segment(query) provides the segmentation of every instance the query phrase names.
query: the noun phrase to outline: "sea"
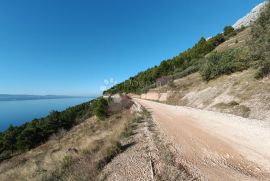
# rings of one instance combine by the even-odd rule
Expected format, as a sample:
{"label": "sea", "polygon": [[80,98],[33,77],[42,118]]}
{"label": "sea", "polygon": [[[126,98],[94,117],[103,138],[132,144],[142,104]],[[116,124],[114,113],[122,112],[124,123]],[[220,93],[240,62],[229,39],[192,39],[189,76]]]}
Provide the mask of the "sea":
{"label": "sea", "polygon": [[68,108],[82,103],[87,102],[95,98],[90,97],[76,98],[65,98],[49,99],[27,100],[18,100],[0,101],[0,132],[1,132],[7,129],[10,125],[17,126],[24,124],[26,122],[32,121],[33,119],[38,118],[46,117],[51,111],[62,111]]}

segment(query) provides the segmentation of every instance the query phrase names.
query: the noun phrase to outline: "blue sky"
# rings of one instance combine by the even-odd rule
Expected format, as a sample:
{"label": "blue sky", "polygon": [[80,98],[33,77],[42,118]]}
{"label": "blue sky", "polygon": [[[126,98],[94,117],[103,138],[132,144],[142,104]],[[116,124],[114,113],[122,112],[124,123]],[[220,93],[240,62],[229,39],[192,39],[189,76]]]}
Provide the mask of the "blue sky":
{"label": "blue sky", "polygon": [[22,0],[0,0],[0,93],[19,94],[36,94],[87,95],[100,94],[100,87],[104,85],[104,80],[112,78],[119,83],[138,72],[158,64],[163,60],[174,56],[190,47],[203,36],[208,37],[221,32],[224,26],[232,24],[263,0],[205,0],[201,1],[181,0]]}

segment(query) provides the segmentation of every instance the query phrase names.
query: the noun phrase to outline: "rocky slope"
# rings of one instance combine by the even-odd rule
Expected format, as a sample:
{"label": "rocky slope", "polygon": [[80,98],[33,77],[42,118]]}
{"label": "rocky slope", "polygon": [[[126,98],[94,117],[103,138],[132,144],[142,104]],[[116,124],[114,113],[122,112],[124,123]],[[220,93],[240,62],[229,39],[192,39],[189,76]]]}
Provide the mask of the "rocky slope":
{"label": "rocky slope", "polygon": [[150,90],[148,93],[141,95],[141,98],[145,99],[158,101],[170,104],[185,106],[202,109],[233,114],[244,117],[270,121],[269,103],[270,97],[269,93],[270,89],[270,78],[265,78],[261,80],[254,79],[254,70],[250,69],[245,71],[223,76],[217,79],[207,82],[203,81],[198,72],[196,73],[181,79],[175,80],[173,85],[167,85]]}
{"label": "rocky slope", "polygon": [[[195,73],[183,78],[175,80],[170,84],[151,89],[145,94],[140,95],[141,99],[146,99],[158,101],[170,104],[185,106],[202,109],[233,114],[244,117],[268,121],[270,121],[269,103],[270,97],[269,93],[270,87],[270,81],[269,77],[265,77],[262,79],[255,79],[256,70],[252,68],[241,72],[237,72],[230,75],[224,75],[208,82],[203,80],[199,73]],[[249,27],[240,33],[218,46],[215,50],[219,52],[226,51],[230,49],[244,49],[248,46],[247,42],[250,40],[251,28]],[[233,27],[238,28],[242,26],[242,25],[247,26],[258,17],[260,12],[265,6],[267,2],[263,2],[256,7],[248,15],[238,21]]]}
{"label": "rocky slope", "polygon": [[239,29],[243,26],[246,27],[252,24],[252,22],[256,21],[258,18],[260,14],[260,13],[265,6],[266,4],[266,2],[262,2],[264,3],[261,3],[254,8],[253,7],[252,11],[242,18],[237,21],[233,26],[235,29]]}

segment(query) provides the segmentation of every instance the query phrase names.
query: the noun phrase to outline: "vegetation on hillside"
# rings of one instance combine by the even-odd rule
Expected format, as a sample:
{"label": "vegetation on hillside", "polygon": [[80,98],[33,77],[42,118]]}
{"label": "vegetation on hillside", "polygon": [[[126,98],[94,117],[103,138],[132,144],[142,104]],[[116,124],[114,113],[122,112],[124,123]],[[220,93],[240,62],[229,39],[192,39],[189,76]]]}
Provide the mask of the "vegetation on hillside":
{"label": "vegetation on hillside", "polygon": [[198,43],[197,43],[191,48],[171,59],[165,60],[161,62],[159,66],[156,66],[145,71],[141,72],[136,75],[104,92],[104,94],[112,94],[120,92],[133,93],[141,93],[149,89],[154,87],[156,82],[157,81],[165,77],[178,78],[185,76],[198,71],[201,63],[201,59],[203,58],[212,51],[219,45],[241,30],[235,30],[230,26],[224,28],[224,33],[221,33],[207,40],[205,38],[201,38]]}
{"label": "vegetation on hillside", "polygon": [[[124,151],[131,145],[127,144],[120,144],[124,140],[129,139],[133,134],[135,129],[137,129],[137,125],[142,122],[143,117],[134,115],[129,112],[127,113],[121,112],[113,116],[106,122],[95,122],[95,133],[92,129],[92,133],[89,134],[87,143],[84,144],[90,144],[82,150],[78,151],[78,155],[72,155],[66,156],[59,167],[51,172],[46,172],[43,176],[42,180],[47,180],[45,181],[53,180],[87,180],[91,181],[100,180],[104,179],[99,179],[101,175],[100,174],[105,166],[116,156]],[[89,143],[92,137],[98,136],[98,133],[102,134],[106,133],[106,137],[102,137]],[[91,130],[88,131],[91,132]]]}
{"label": "vegetation on hillside", "polygon": [[[1,159],[8,159],[1,162],[0,176],[0,180],[19,180],[23,178],[30,180],[96,180],[106,164],[112,160],[114,156],[128,148],[126,144],[120,144],[125,136],[130,137],[134,127],[130,122],[135,122],[138,115],[133,113],[130,109],[133,103],[129,97],[120,95],[106,99],[101,97],[84,104],[70,108],[62,112],[54,112],[49,116],[40,120],[39,124],[46,125],[36,130],[26,126],[12,128],[19,135],[11,136],[12,131],[2,133],[7,137],[14,138],[13,151],[11,155],[11,150],[7,148],[1,155]],[[49,132],[48,126],[48,121],[54,123],[56,132],[45,138],[45,141],[38,142],[35,149],[31,149],[30,141],[41,140],[39,133]],[[101,121],[95,118],[95,114],[97,118],[100,113],[105,116]],[[72,126],[65,127],[66,131],[62,125],[66,125],[66,122],[71,123]],[[24,138],[25,144],[19,143],[20,137]],[[73,118],[68,113],[68,111],[75,114]],[[10,152],[4,158],[4,152]],[[29,148],[32,150],[24,153]],[[26,125],[34,125],[31,122]],[[66,120],[65,115],[70,118]],[[34,134],[29,134],[29,132],[34,132]],[[30,146],[25,148],[25,145]]]}
{"label": "vegetation on hillside", "polygon": [[252,28],[252,37],[250,42],[251,46],[251,57],[254,61],[255,59],[255,65],[258,70],[256,76],[256,78],[261,78],[268,75],[270,72],[270,3],[267,3],[265,11],[262,12],[261,15]]}
{"label": "vegetation on hillside", "polygon": [[104,120],[104,117],[105,119],[108,115],[108,101],[102,97],[98,99],[95,104],[94,108],[94,112],[98,119],[100,120]]}
{"label": "vegetation on hillside", "polygon": [[[248,46],[241,49],[229,50],[222,52],[213,52],[208,56],[205,57],[201,66],[200,71],[203,79],[208,81],[208,80],[216,78],[221,75],[229,74],[247,69],[251,67],[257,69],[255,77],[258,78],[262,78],[266,76],[270,73],[270,3],[268,3],[266,8],[261,14],[257,21],[252,25],[251,38],[249,42]],[[226,27],[223,34],[234,34],[231,28]]]}
{"label": "vegetation on hillside", "polygon": [[[104,92],[104,94],[112,94],[120,92],[133,93],[142,93],[147,91],[152,88],[155,88],[157,84],[162,85],[170,82],[174,79],[178,79],[199,71],[204,80],[208,81],[224,74],[229,74],[247,69],[251,67],[255,68],[258,70],[255,78],[262,78],[270,73],[270,2],[259,18],[252,27],[251,39],[249,45],[241,49],[230,50],[226,50],[223,52],[213,52],[214,49],[222,43],[234,36],[245,29],[243,26],[241,29],[235,30],[230,26],[226,26],[223,33],[221,33],[207,40],[203,37],[196,45],[175,57],[171,59],[163,61],[159,65],[142,72],[136,75]],[[238,43],[237,38],[234,43]]]}
{"label": "vegetation on hillside", "polygon": [[232,26],[226,26],[224,29],[224,35],[227,36],[232,36],[236,35],[236,32]]}
{"label": "vegetation on hillside", "polygon": [[224,52],[213,52],[204,59],[202,64],[200,68],[200,73],[203,79],[207,81],[216,78],[221,75],[227,75],[235,72],[244,70],[248,68],[249,68],[250,64],[247,57],[247,51],[243,49],[240,50],[238,49],[237,49],[228,50]]}
{"label": "vegetation on hillside", "polygon": [[0,134],[0,159],[8,158],[14,154],[21,153],[30,149],[34,148],[43,143],[47,141],[51,136],[60,132],[64,130],[69,130],[69,129],[95,114],[97,117],[102,118],[107,115],[107,106],[108,104],[106,100],[102,98],[91,101],[80,105],[69,108],[64,111],[60,112],[56,111],[52,111],[47,117],[39,119],[34,119],[33,121],[26,123],[21,126],[11,126],[5,131]]}

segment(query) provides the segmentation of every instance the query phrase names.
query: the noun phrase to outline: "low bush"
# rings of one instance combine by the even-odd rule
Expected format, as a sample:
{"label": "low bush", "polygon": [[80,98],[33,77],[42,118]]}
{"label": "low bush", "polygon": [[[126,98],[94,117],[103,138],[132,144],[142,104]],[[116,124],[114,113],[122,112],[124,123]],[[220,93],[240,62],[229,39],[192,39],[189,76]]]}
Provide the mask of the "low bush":
{"label": "low bush", "polygon": [[260,79],[258,78],[262,78],[268,75],[269,75],[270,71],[270,60],[266,60],[264,61],[260,61],[259,64],[257,71],[255,75],[255,78]]}
{"label": "low bush", "polygon": [[99,98],[97,102],[95,104],[94,109],[94,113],[97,117],[100,120],[104,120],[108,115],[108,101],[102,97],[100,98]]}
{"label": "low bush", "polygon": [[239,71],[247,69],[250,65],[248,59],[246,58],[246,54],[247,54],[245,50],[229,50],[225,52],[214,52],[207,56],[203,62],[200,69],[200,73],[203,79],[207,81],[218,77],[218,76],[226,74],[226,75]]}
{"label": "low bush", "polygon": [[261,14],[257,21],[256,21],[252,27],[250,45],[251,58],[255,61],[255,66],[257,69],[256,78],[262,78],[270,74],[270,4],[268,0],[268,3],[265,9]]}
{"label": "low bush", "polygon": [[224,29],[224,33],[223,33],[227,40],[228,39],[231,37],[235,36],[237,33],[232,26],[226,26]]}
{"label": "low bush", "polygon": [[195,65],[193,66],[191,66],[183,70],[176,70],[173,76],[173,79],[177,79],[182,78],[193,73],[197,72],[199,70],[199,66]]}
{"label": "low bush", "polygon": [[[51,172],[46,172],[43,176],[42,180],[46,181],[51,180],[85,180],[90,181],[103,180],[105,179],[98,179],[104,167],[113,160],[116,156],[124,151],[128,147],[133,144],[126,144],[122,145],[121,140],[128,137],[132,135],[133,125],[134,123],[138,123],[142,121],[142,117],[131,117],[134,119],[121,119],[123,126],[110,130],[115,124],[119,125],[119,121],[116,115],[115,121],[110,121],[106,122],[107,125],[103,124],[99,129],[100,132],[106,132],[110,134],[100,139],[93,141],[89,147],[86,147],[75,155],[69,155],[65,157],[62,162],[61,166]],[[119,114],[120,117],[124,115]],[[95,134],[92,135],[95,136]]]}

